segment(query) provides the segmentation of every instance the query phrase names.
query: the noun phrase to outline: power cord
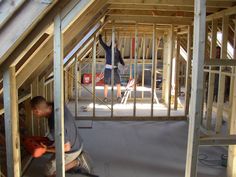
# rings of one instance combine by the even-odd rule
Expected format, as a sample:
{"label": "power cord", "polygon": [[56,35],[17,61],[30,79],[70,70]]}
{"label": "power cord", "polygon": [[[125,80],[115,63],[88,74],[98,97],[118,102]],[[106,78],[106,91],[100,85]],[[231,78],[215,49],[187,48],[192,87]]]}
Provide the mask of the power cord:
{"label": "power cord", "polygon": [[227,155],[222,154],[220,159],[209,159],[209,156],[206,154],[199,154],[199,156],[198,160],[201,164],[205,166],[218,168],[222,168],[227,166]]}

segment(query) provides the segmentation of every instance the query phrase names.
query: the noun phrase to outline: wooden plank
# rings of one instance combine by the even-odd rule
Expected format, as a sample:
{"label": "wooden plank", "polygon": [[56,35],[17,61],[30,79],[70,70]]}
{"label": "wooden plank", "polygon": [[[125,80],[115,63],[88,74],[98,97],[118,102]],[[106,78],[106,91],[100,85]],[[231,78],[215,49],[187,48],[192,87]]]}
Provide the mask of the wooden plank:
{"label": "wooden plank", "polygon": [[222,18],[224,16],[229,16],[235,14],[236,14],[236,6],[235,6],[228,8],[218,12],[214,13],[210,15],[208,15],[206,20],[209,21],[214,20],[212,19]]}
{"label": "wooden plank", "polygon": [[133,115],[135,118],[136,114],[136,105],[137,99],[136,101],[137,93],[137,81],[138,77],[137,72],[137,68],[138,52],[138,44],[139,46],[138,41],[138,26],[139,25],[135,24],[135,49],[134,64],[134,80],[135,78],[134,87],[134,100]]}
{"label": "wooden plank", "polygon": [[198,148],[199,144],[200,129],[201,121],[202,104],[203,96],[203,76],[205,49],[205,28],[206,22],[205,24],[206,16],[206,0],[195,0],[194,25],[193,57],[193,61],[192,82],[192,90],[190,107],[189,122],[188,142],[187,149],[186,164],[185,177],[196,177],[197,175]]}
{"label": "wooden plank", "polygon": [[[109,0],[108,2],[112,4],[117,4],[115,3],[122,4],[128,4],[137,5],[139,4],[144,6],[147,5],[161,5],[178,6],[194,6],[194,0],[182,0],[178,1],[172,0],[164,0],[166,1],[158,0],[128,0],[130,1],[122,0]],[[208,0],[206,3],[207,6],[212,7],[218,7],[225,8],[229,7],[233,5],[233,2],[229,1],[217,1],[217,4],[216,2],[211,0],[211,1]]]}
{"label": "wooden plank", "polygon": [[[219,76],[218,94],[217,105],[216,122],[215,129],[216,133],[220,133],[221,131],[223,115],[223,108],[225,93],[225,75],[224,75],[220,73]],[[224,16],[223,18],[222,25],[222,39],[221,54],[221,58],[227,58],[227,50],[228,34],[228,30],[229,18],[228,16]],[[220,70],[222,72],[224,68],[221,65]]]}
{"label": "wooden plank", "polygon": [[151,83],[151,89],[152,87],[151,96],[151,117],[153,117],[153,115],[154,109],[153,111],[154,105],[153,105],[154,103],[154,92],[156,92],[155,84],[156,80],[155,81],[156,69],[156,39],[157,41],[156,32],[156,24],[153,24],[153,30],[152,45],[152,68]]}
{"label": "wooden plank", "polygon": [[[228,177],[235,177],[236,171],[236,146],[234,145],[230,145],[228,151],[228,160],[227,173]],[[236,133],[236,123],[235,119],[236,115],[236,108],[235,110],[236,104],[236,76],[234,76],[233,96],[232,101],[232,109],[230,121],[229,126],[230,124],[230,130],[229,134],[231,135],[235,135]],[[234,33],[234,54],[233,58],[235,61],[236,57],[236,33]],[[236,21],[234,18],[234,22],[235,26],[234,32],[236,32]],[[236,68],[236,67],[234,68],[235,70]]]}
{"label": "wooden plank", "polygon": [[96,34],[94,35],[93,48],[93,54],[92,69],[92,89],[93,105],[93,117],[97,116],[96,115],[96,110],[95,106],[96,102],[96,61],[97,45],[96,38]]}
{"label": "wooden plank", "polygon": [[3,75],[3,81],[4,95],[3,93],[4,100],[4,104],[5,112],[4,116],[5,124],[5,139],[7,147],[6,146],[7,164],[7,172],[8,176],[20,177],[21,175],[21,165],[20,144],[19,126],[18,107],[18,92],[16,87],[15,68],[16,67],[10,67],[8,68],[4,68]]}
{"label": "wooden plank", "polygon": [[[40,46],[28,59],[17,72],[16,75],[17,84],[17,88],[20,88],[25,81],[47,58],[47,57],[50,53],[51,52],[46,49],[49,48],[53,46],[53,42],[51,37],[48,37]],[[43,50],[44,49],[46,50]]]}
{"label": "wooden plank", "polygon": [[[65,68],[64,75],[64,82],[65,88],[64,86],[65,91],[64,89],[64,95],[65,103],[68,103],[69,102],[68,93],[68,79],[69,75],[68,77],[68,71],[67,73]],[[45,84],[46,86],[46,92],[47,90],[48,84],[52,82],[51,80],[49,81],[48,79]],[[78,111],[75,111],[75,115],[76,113]]]}
{"label": "wooden plank", "polygon": [[229,135],[227,136],[218,136],[202,137],[200,139],[200,145],[203,146],[221,146],[236,145],[236,135]]}
{"label": "wooden plank", "polygon": [[114,48],[115,46],[115,23],[113,20],[112,25],[112,48],[111,52],[113,53],[111,53],[112,59],[112,65],[111,80],[111,98],[112,96],[111,101],[111,117],[113,117],[114,107],[113,109],[114,103],[114,70],[115,54]]}
{"label": "wooden plank", "polygon": [[[194,11],[194,7],[190,6],[177,6],[173,5],[173,6],[157,4],[149,5],[137,4],[130,4],[117,3],[113,4],[110,4],[109,9],[116,9],[139,10],[143,10],[158,11],[167,11],[188,12],[192,12]],[[220,7],[207,7],[207,12],[209,12],[210,13],[219,11]]]}
{"label": "wooden plank", "polygon": [[169,35],[165,34],[163,38],[163,47],[164,45],[163,54],[163,73],[162,90],[162,99],[163,99],[165,104],[168,104],[168,87],[167,83],[168,84],[167,80],[168,71],[169,64],[168,57],[169,52],[167,51],[169,51],[168,47],[169,47],[168,43]]}
{"label": "wooden plank", "polygon": [[[45,78],[42,78],[40,81],[39,78],[40,77],[36,77],[38,78],[38,94],[39,96],[43,96],[45,99],[45,85],[44,87]],[[47,132],[46,133],[46,128],[45,124],[46,118],[41,118],[43,119],[38,119],[39,123],[38,125],[39,129],[39,135],[41,136],[45,136]]]}
{"label": "wooden plank", "polygon": [[68,28],[70,26],[74,23],[79,16],[84,13],[87,8],[93,3],[94,3],[95,0],[73,0],[76,1],[72,4],[71,2],[71,6],[67,7],[69,12],[67,12],[69,13],[63,12],[67,14],[63,15],[62,13],[62,16],[64,16],[62,20],[62,28],[64,33]]}
{"label": "wooden plank", "polygon": [[180,66],[180,43],[179,39],[180,40],[178,36],[177,39],[176,44],[177,42],[175,57],[175,76],[174,80],[175,84],[174,89],[174,108],[176,111],[178,107],[178,103],[179,89],[179,84],[180,80],[179,82],[180,76],[179,78]]}
{"label": "wooden plank", "polygon": [[167,11],[159,11],[143,10],[135,10],[119,9],[113,9],[108,12],[108,15],[119,15],[123,16],[130,15],[149,16],[162,17],[190,17],[192,20],[193,14],[193,12],[183,12]]}
{"label": "wooden plank", "polygon": [[[74,83],[75,97],[75,117],[77,117],[78,113],[78,101],[79,97],[78,99],[79,95],[78,90],[78,84],[79,86],[78,81],[78,59],[79,58],[75,57],[75,61],[73,62],[75,62],[74,67],[75,65],[74,70]],[[66,84],[64,88],[68,87],[67,86]],[[68,77],[68,74],[67,75]]]}
{"label": "wooden plank", "polygon": [[[79,71],[78,80],[81,84],[82,83],[81,78],[82,80],[82,64],[83,63],[79,62]],[[82,87],[79,83],[79,89],[78,98],[80,98],[82,94]]]}
{"label": "wooden plank", "polygon": [[[212,116],[213,100],[214,92],[215,74],[213,73],[209,73],[208,86],[207,106],[206,111],[206,128],[208,131],[211,127]],[[216,47],[217,39],[216,41],[217,35],[217,20],[213,20],[212,23],[211,39],[210,50],[210,58],[216,58]],[[213,69],[211,66],[209,69]],[[219,61],[218,59],[217,61]],[[206,63],[206,60],[205,61]]]}
{"label": "wooden plank", "polygon": [[55,17],[54,24],[54,106],[55,128],[55,133],[56,155],[56,176],[61,177],[65,177],[65,168],[64,149],[64,106],[63,77],[63,63],[64,65],[63,58],[63,40],[61,24],[61,18],[60,14]]}
{"label": "wooden plank", "polygon": [[[142,58],[143,56],[142,61],[142,86],[144,89],[145,84],[144,86],[145,82],[145,58],[146,44],[146,38],[144,33],[143,40],[143,49],[142,54],[143,54]],[[144,91],[142,91],[142,98],[144,98]]]}
{"label": "wooden plank", "polygon": [[168,58],[169,62],[168,74],[167,78],[168,77],[167,81],[168,87],[168,106],[167,115],[170,116],[171,112],[171,99],[172,83],[172,72],[173,58],[174,42],[174,27],[175,26],[171,25],[170,35],[169,46],[169,60]]}
{"label": "wooden plank", "polygon": [[231,59],[217,59],[211,58],[210,60],[206,60],[204,61],[204,65],[209,66],[236,66],[236,61]]}
{"label": "wooden plank", "polygon": [[190,78],[191,70],[192,54],[192,50],[191,50],[193,39],[193,30],[192,26],[188,26],[187,43],[187,59],[186,70],[186,74],[185,91],[185,115],[187,116],[189,113],[190,94],[191,84],[191,76]]}
{"label": "wooden plank", "polygon": [[161,24],[175,24],[184,25],[188,25],[192,24],[193,20],[194,19],[182,17],[156,17],[134,16],[130,16],[126,15],[126,16],[113,15],[108,17],[109,20],[114,20],[118,22],[131,22],[136,23],[154,24],[152,23]]}
{"label": "wooden plank", "polygon": [[0,13],[1,11],[0,18],[0,30],[1,28],[12,16],[23,4],[26,1],[24,0],[14,0],[13,2],[11,1],[3,1],[1,2],[0,0],[1,5],[0,6]]}
{"label": "wooden plank", "polygon": [[33,135],[32,122],[32,113],[30,108],[31,108],[30,102],[31,98],[27,99],[27,100],[23,102],[25,110],[25,123],[27,131],[27,132],[29,135]]}
{"label": "wooden plank", "polygon": [[[30,87],[31,91],[31,94],[32,98],[36,96],[39,96],[39,84],[38,77],[34,78],[34,80],[31,84]],[[40,126],[39,125],[39,119],[33,115],[32,114],[31,120],[32,118],[32,131],[33,129],[32,134],[35,136],[37,136],[41,135],[39,133]]]}

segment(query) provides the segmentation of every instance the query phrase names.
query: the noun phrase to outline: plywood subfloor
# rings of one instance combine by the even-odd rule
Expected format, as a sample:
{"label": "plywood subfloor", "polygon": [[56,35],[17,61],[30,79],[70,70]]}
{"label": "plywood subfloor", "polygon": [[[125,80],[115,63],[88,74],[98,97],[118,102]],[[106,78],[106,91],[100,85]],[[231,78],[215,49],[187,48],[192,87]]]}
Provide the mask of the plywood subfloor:
{"label": "plywood subfloor", "polygon": [[[93,125],[92,129],[80,129],[81,134],[84,139],[85,148],[93,158],[95,171],[100,177],[184,177],[186,153],[187,141],[187,136],[188,126],[187,122],[182,121],[180,122],[94,122],[92,125],[91,122],[78,122],[78,127],[87,124],[87,126]],[[198,177],[222,177],[226,176],[226,169],[222,167],[211,167],[199,164],[198,171]],[[41,176],[45,159],[41,158],[33,161],[25,176],[30,177],[37,177]],[[210,159],[220,159],[221,154],[227,154],[226,150],[221,147],[200,147],[200,154],[207,154]],[[67,174],[66,177],[72,177],[72,175]]]}

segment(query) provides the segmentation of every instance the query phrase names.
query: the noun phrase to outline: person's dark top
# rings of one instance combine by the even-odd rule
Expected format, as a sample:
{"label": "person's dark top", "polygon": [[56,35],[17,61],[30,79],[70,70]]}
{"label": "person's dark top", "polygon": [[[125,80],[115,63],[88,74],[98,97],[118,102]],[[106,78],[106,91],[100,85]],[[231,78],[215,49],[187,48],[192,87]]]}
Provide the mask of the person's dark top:
{"label": "person's dark top", "polygon": [[[112,50],[111,46],[109,46],[105,43],[104,42],[102,39],[102,37],[103,36],[99,35],[99,41],[102,46],[104,49],[106,53],[106,64],[112,65],[112,52],[111,48]],[[114,59],[114,66],[118,66],[118,63],[120,63],[124,66],[125,64],[122,57],[121,58],[121,54],[117,47],[116,47],[114,51],[115,56]]]}
{"label": "person's dark top", "polygon": [[[82,139],[79,134],[78,129],[76,125],[74,117],[71,113],[67,107],[68,106],[64,106],[64,141],[65,143],[70,142],[71,146],[71,150],[68,152],[66,153],[71,153],[77,151],[81,148],[82,143]],[[54,139],[54,105],[55,104],[51,103],[48,104],[52,106],[52,113],[49,115],[48,120],[48,124],[50,131],[50,132]]]}

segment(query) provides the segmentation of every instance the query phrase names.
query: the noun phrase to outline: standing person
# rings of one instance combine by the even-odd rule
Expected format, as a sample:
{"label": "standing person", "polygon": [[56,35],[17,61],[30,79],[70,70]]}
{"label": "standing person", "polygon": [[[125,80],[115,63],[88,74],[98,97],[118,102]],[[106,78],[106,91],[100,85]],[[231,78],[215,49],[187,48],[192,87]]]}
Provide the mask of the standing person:
{"label": "standing person", "polygon": [[[64,143],[65,157],[65,170],[67,171],[75,167],[78,167],[90,173],[91,171],[90,167],[86,160],[86,157],[83,151],[83,144],[82,139],[78,133],[78,129],[75,123],[74,117],[66,106],[64,106],[64,139],[65,145]],[[50,140],[54,141],[54,104],[52,103],[47,102],[45,98],[41,96],[35,96],[31,101],[31,108],[33,113],[36,118],[47,118],[51,137],[50,136]],[[46,150],[46,152],[53,153],[52,157],[51,158],[46,165],[45,170],[45,176],[48,177],[54,177],[56,172],[56,165],[55,154],[56,150],[54,145],[50,146],[45,146],[47,145],[42,144]]]}
{"label": "standing person", "polygon": [[[113,45],[109,46],[102,40],[102,36],[100,33],[99,37],[99,41],[106,53],[106,62],[104,74],[104,102],[109,102],[108,95],[108,87],[111,83],[112,64],[112,46]],[[114,84],[116,85],[117,89],[117,102],[119,102],[120,103],[122,99],[121,98],[121,85],[120,72],[118,68],[118,63],[120,63],[124,66],[125,64],[120,52],[117,47],[117,41],[115,41],[114,52],[114,67],[113,65],[114,73]]]}

